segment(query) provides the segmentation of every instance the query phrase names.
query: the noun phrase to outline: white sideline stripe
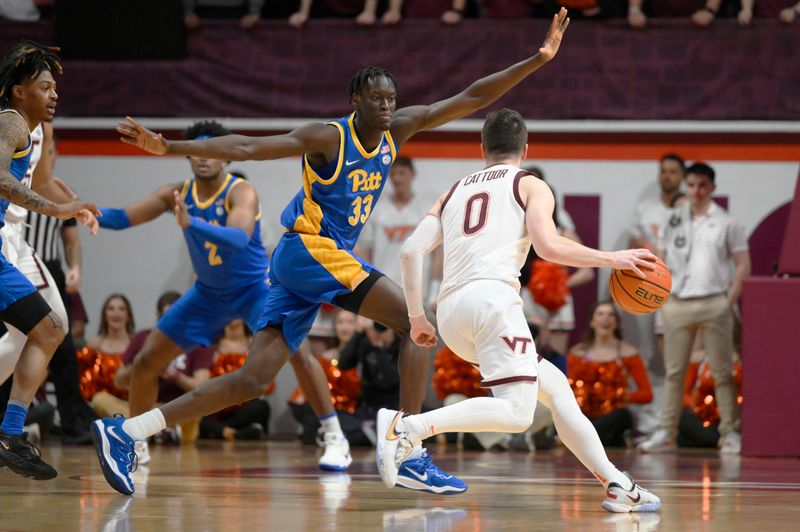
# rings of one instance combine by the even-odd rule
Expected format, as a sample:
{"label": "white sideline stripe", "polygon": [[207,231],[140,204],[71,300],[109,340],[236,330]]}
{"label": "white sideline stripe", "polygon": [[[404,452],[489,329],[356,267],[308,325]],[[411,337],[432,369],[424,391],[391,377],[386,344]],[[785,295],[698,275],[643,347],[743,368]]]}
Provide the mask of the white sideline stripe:
{"label": "white sideline stripe", "polygon": [[[577,133],[754,133],[800,133],[800,121],[745,121],[633,120],[529,120],[525,122],[530,133],[572,132]],[[195,121],[213,119],[222,123],[230,129],[241,131],[288,131],[311,122],[327,122],[331,118],[239,118],[221,117],[179,118],[133,117],[146,127],[156,130],[182,130]],[[97,130],[114,130],[121,117],[98,118],[94,117],[56,117],[53,125],[58,129]],[[433,130],[440,132],[479,132],[484,124],[482,119],[465,119],[451,122]]]}

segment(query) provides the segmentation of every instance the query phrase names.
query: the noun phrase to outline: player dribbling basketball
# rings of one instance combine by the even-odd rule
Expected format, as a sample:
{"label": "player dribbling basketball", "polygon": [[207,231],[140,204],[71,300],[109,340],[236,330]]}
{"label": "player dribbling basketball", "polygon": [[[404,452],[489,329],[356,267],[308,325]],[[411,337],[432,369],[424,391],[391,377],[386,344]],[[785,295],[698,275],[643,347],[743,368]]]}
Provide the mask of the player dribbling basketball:
{"label": "player dribbling basketball", "polygon": [[532,423],[537,397],[551,409],[561,439],[607,490],[602,507],[611,512],[645,512],[660,509],[660,499],[636,484],[628,474],[619,471],[608,459],[593,425],[581,412],[564,375],[550,363],[538,356],[520,305],[518,273],[532,243],[539,257],[574,267],[608,267],[631,270],[644,277],[640,268],[650,265],[656,256],[644,249],[601,252],[559,236],[552,219],[554,199],[548,185],[519,168],[527,152],[527,129],[518,112],[504,109],[488,115],[480,137],[487,167],[456,182],[446,194],[442,195],[406,243],[401,256],[403,287],[409,311],[412,339],[419,345],[435,345],[435,330],[424,314],[421,289],[423,255],[442,243],[444,247],[444,275],[436,312],[442,338],[457,355],[480,369],[483,386],[491,388],[493,397],[478,397],[418,415],[403,417],[401,412],[383,409],[378,413],[378,469],[387,487],[394,487],[399,466],[419,441],[443,432],[522,432]]}

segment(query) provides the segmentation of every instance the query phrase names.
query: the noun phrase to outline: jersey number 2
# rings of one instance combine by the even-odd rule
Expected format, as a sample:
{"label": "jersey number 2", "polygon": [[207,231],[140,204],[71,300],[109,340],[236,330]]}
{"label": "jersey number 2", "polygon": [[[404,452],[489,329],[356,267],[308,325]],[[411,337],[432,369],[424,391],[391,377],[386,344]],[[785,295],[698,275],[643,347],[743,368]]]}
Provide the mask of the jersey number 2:
{"label": "jersey number 2", "polygon": [[223,261],[222,261],[221,257],[217,255],[217,251],[218,247],[210,242],[205,242],[204,247],[209,250],[208,259],[210,266],[216,266],[221,265]]}
{"label": "jersey number 2", "polygon": [[355,226],[359,223],[365,223],[369,217],[372,209],[373,198],[372,194],[363,197],[358,195],[351,204],[353,208],[353,214],[347,219],[351,226]]}
{"label": "jersey number 2", "polygon": [[[463,225],[463,232],[465,236],[471,236],[482,230],[486,226],[490,198],[489,193],[484,191],[473,195],[466,201]],[[478,208],[477,217],[474,210]]]}

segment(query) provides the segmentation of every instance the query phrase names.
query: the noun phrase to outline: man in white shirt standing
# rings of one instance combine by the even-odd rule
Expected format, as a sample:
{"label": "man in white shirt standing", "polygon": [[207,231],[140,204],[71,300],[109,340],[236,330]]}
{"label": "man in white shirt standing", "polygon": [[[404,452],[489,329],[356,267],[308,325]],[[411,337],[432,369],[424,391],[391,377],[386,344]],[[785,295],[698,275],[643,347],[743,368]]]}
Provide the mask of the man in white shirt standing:
{"label": "man in white shirt standing", "polygon": [[[715,172],[708,164],[696,163],[687,169],[686,178],[688,202],[674,210],[663,230],[666,262],[673,275],[672,295],[663,308],[665,327],[665,357],[666,375],[660,429],[638,447],[642,452],[661,452],[675,449],[682,403],[684,381],[695,333],[702,332],[707,357],[715,383],[715,393],[720,415],[720,453],[739,454],[742,441],[738,432],[739,408],[736,402],[736,387],[732,379],[733,347],[732,331],[733,323],[732,308],[740,297],[742,280],[750,274],[750,260],[744,227],[736,222],[726,211],[713,202],[712,195],[715,189]],[[731,274],[731,261],[736,268]]]}

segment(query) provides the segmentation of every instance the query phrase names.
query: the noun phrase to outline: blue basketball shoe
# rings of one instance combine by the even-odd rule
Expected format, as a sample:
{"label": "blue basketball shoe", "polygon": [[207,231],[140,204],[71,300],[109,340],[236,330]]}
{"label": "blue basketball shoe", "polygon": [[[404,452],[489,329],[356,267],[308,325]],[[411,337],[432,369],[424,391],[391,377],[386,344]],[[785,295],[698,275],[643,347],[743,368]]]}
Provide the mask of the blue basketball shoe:
{"label": "blue basketball shoe", "polygon": [[108,483],[117,491],[126,495],[132,495],[135,489],[129,473],[136,469],[137,461],[133,439],[121,428],[125,418],[118,415],[113,418],[107,418],[94,421],[91,428],[91,435],[104,476]]}
{"label": "blue basketball shoe", "polygon": [[396,485],[404,488],[444,495],[458,494],[467,491],[469,485],[457,477],[448,474],[435,465],[425,449],[423,449],[422,456],[404,461],[399,467]]}
{"label": "blue basketball shoe", "polygon": [[390,488],[396,485],[409,489],[439,494],[456,494],[466,492],[468,485],[456,477],[445,473],[432,462],[431,458],[423,448],[419,456],[413,457],[415,448],[420,443],[411,440],[407,432],[398,430],[398,423],[404,413],[386,409],[380,409],[377,416],[377,430],[378,440],[376,448],[376,460],[379,473],[386,486]]}

